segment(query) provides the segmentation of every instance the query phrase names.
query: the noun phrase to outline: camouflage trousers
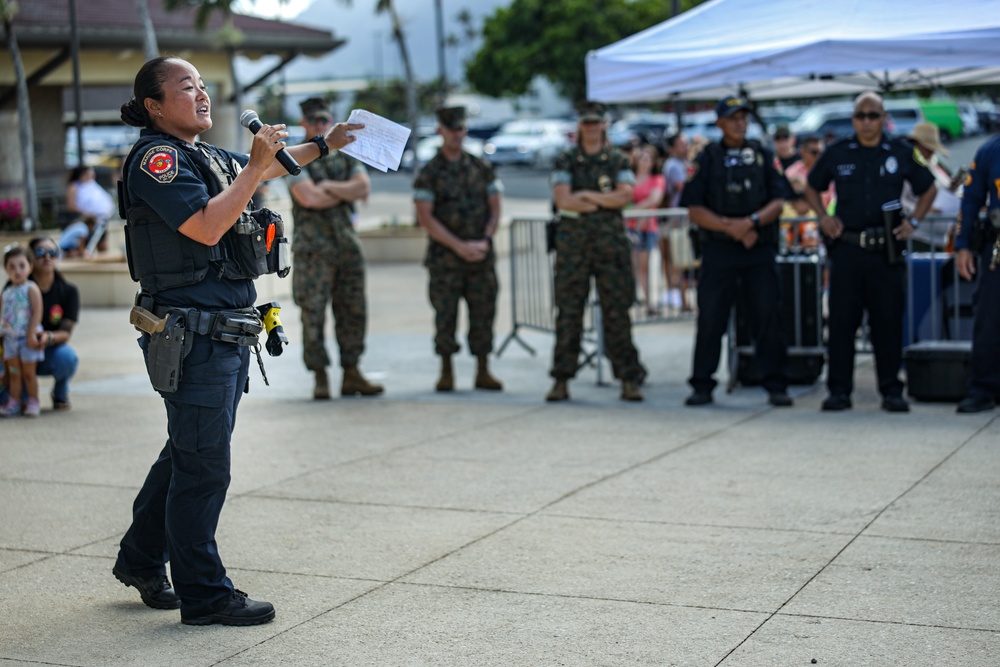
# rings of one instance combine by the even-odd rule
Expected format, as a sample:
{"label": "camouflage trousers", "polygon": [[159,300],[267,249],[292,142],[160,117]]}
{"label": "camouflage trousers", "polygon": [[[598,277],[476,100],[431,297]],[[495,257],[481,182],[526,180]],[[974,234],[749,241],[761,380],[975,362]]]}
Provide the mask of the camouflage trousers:
{"label": "camouflage trousers", "polygon": [[459,301],[464,298],[468,307],[469,319],[468,346],[474,356],[487,355],[493,350],[493,327],[495,318],[498,283],[494,262],[489,259],[483,262],[467,264],[456,267],[429,266],[429,299],[435,311],[435,352],[440,356],[451,356],[461,349],[456,341]]}
{"label": "camouflage trousers", "polygon": [[355,237],[352,242],[342,243],[335,254],[299,253],[294,254],[292,278],[293,300],[300,307],[303,330],[303,357],[307,369],[314,371],[330,366],[330,359],[325,346],[325,319],[327,304],[331,306],[335,324],[335,335],[339,348],[341,367],[356,366],[364,350],[367,319],[367,308],[365,292],[365,265],[359,242]]}
{"label": "camouflage trousers", "polygon": [[645,374],[632,340],[629,310],[635,299],[635,286],[631,256],[631,246],[620,217],[593,221],[585,217],[580,219],[561,219],[556,239],[555,305],[558,311],[556,322],[556,338],[550,375],[557,379],[566,380],[574,377],[579,367],[584,316],[593,276],[595,281],[603,319],[605,350],[616,378],[638,382]]}

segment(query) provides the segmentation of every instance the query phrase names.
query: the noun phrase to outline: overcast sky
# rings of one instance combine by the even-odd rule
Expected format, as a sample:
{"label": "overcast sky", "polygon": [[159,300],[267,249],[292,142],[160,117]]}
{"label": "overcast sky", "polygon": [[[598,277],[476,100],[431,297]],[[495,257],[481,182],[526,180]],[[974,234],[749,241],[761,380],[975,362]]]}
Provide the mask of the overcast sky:
{"label": "overcast sky", "polygon": [[[350,8],[339,0],[290,0],[282,6],[275,0],[243,0],[239,5],[240,12],[257,14],[331,31],[336,37],[348,40],[344,46],[321,59],[299,58],[287,72],[287,80],[339,78],[401,78],[403,73],[398,47],[391,39],[391,22],[387,15],[375,15],[376,0],[352,0]],[[397,10],[403,23],[408,47],[416,77],[423,82],[436,78],[439,72],[436,34],[435,0],[396,0]],[[463,40],[463,29],[455,18],[462,9],[469,9],[477,29],[481,29],[483,17],[492,15],[498,7],[507,6],[511,0],[441,0],[445,35],[453,33]],[[446,67],[449,81],[454,82],[462,76],[461,62],[479,48],[479,41],[446,51]],[[265,71],[268,66],[263,63],[244,65],[246,74]]]}

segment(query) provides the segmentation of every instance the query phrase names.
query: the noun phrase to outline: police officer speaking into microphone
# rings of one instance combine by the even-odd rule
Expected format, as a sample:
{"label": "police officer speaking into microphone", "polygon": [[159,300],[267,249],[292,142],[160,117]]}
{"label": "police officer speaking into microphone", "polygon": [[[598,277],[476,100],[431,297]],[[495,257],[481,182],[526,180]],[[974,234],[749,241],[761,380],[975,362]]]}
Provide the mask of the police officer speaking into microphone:
{"label": "police officer speaking into microphone", "polygon": [[712,393],[717,383],[713,376],[719,364],[722,337],[727,328],[738,284],[741,280],[749,312],[758,365],[763,374],[763,385],[773,406],[792,406],[792,400],[787,393],[787,346],[781,324],[781,297],[776,263],[778,218],[785,199],[791,197],[791,190],[785,178],[774,167],[773,155],[758,144],[746,139],[749,106],[745,98],[730,96],[721,100],[716,107],[717,125],[723,132],[722,140],[707,145],[696,160],[695,169],[684,189],[680,203],[689,209],[690,220],[697,225],[702,256],[697,295],[698,315],[692,374],[689,380],[694,392],[685,400],[688,407],[713,403]]}
{"label": "police officer speaking into microphone", "polygon": [[[142,288],[129,319],[143,332],[140,341],[152,385],[165,400],[168,439],[133,503],[133,523],[124,536],[112,574],[125,585],[136,588],[145,604],[156,609],[180,609],[182,624],[254,625],[270,621],[275,613],[271,603],[253,600],[233,586],[220,559],[214,535],[230,481],[230,440],[241,395],[248,390],[249,348],[262,330],[253,279],[264,273],[285,271],[271,253],[284,242],[274,218],[263,219],[267,229],[246,209],[258,184],[287,172],[275,159],[287,136],[284,125],[263,125],[254,136],[250,154],[238,154],[196,141],[198,136],[212,128],[211,101],[197,68],[178,57],[160,57],[146,62],[135,77],[133,98],[121,107],[122,121],[144,129],[123,166],[123,181],[119,185],[121,212],[125,218],[129,269]],[[303,165],[354,140],[346,133],[364,126],[337,124],[322,139],[286,149],[289,156]],[[165,574],[169,559],[174,588]]]}
{"label": "police officer speaking into microphone", "polygon": [[[911,144],[883,133],[885,113],[881,96],[867,91],[854,100],[853,123],[855,134],[829,146],[809,173],[805,197],[812,210],[825,211],[819,195],[835,182],[837,200],[835,217],[821,212],[820,225],[830,260],[827,397],[822,404],[822,411],[839,411],[851,408],[856,333],[867,310],[882,409],[891,412],[909,412],[909,405],[902,395],[904,386],[899,377],[902,355],[905,285],[900,243],[910,236],[932,204],[936,191],[932,174],[918,159]],[[909,221],[896,212],[904,181],[909,181],[919,199]]]}

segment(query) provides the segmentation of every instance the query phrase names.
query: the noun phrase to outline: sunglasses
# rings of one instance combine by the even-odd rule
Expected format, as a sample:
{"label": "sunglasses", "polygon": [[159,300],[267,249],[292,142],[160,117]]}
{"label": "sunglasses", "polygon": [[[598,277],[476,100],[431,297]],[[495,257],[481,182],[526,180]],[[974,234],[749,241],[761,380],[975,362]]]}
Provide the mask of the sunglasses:
{"label": "sunglasses", "polygon": [[852,115],[855,120],[862,121],[868,120],[869,121],[874,121],[879,119],[883,117],[884,112],[856,112]]}
{"label": "sunglasses", "polygon": [[310,124],[328,124],[332,122],[330,118],[324,117],[314,117],[309,119]]}
{"label": "sunglasses", "polygon": [[47,256],[54,259],[58,257],[60,251],[53,249],[37,248],[34,252],[36,258],[43,258]]}

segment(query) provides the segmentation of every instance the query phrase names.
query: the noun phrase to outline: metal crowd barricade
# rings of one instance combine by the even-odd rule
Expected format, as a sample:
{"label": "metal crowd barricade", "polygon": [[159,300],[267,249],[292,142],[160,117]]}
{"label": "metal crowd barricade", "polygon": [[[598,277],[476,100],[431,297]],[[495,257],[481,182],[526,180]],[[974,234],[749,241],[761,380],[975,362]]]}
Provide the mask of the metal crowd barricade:
{"label": "metal crowd barricade", "polygon": [[[548,252],[546,239],[548,218],[520,218],[512,221],[509,229],[512,330],[498,348],[497,355],[501,355],[512,340],[534,355],[535,351],[518,333],[523,329],[555,333],[554,275],[555,253]],[[697,266],[690,243],[686,208],[625,211],[625,218],[656,218],[662,234],[667,234],[672,261],[682,261],[682,279],[688,291],[687,300],[693,301],[694,277]],[[661,323],[693,316],[663,302],[666,293],[661,244],[657,243],[657,247],[651,252],[646,284],[642,289],[642,295],[648,294],[651,306],[648,310],[637,298],[630,311],[633,326]],[[584,323],[584,357],[579,366],[592,365],[597,369],[597,383],[602,385],[604,348],[600,303],[592,286]]]}

